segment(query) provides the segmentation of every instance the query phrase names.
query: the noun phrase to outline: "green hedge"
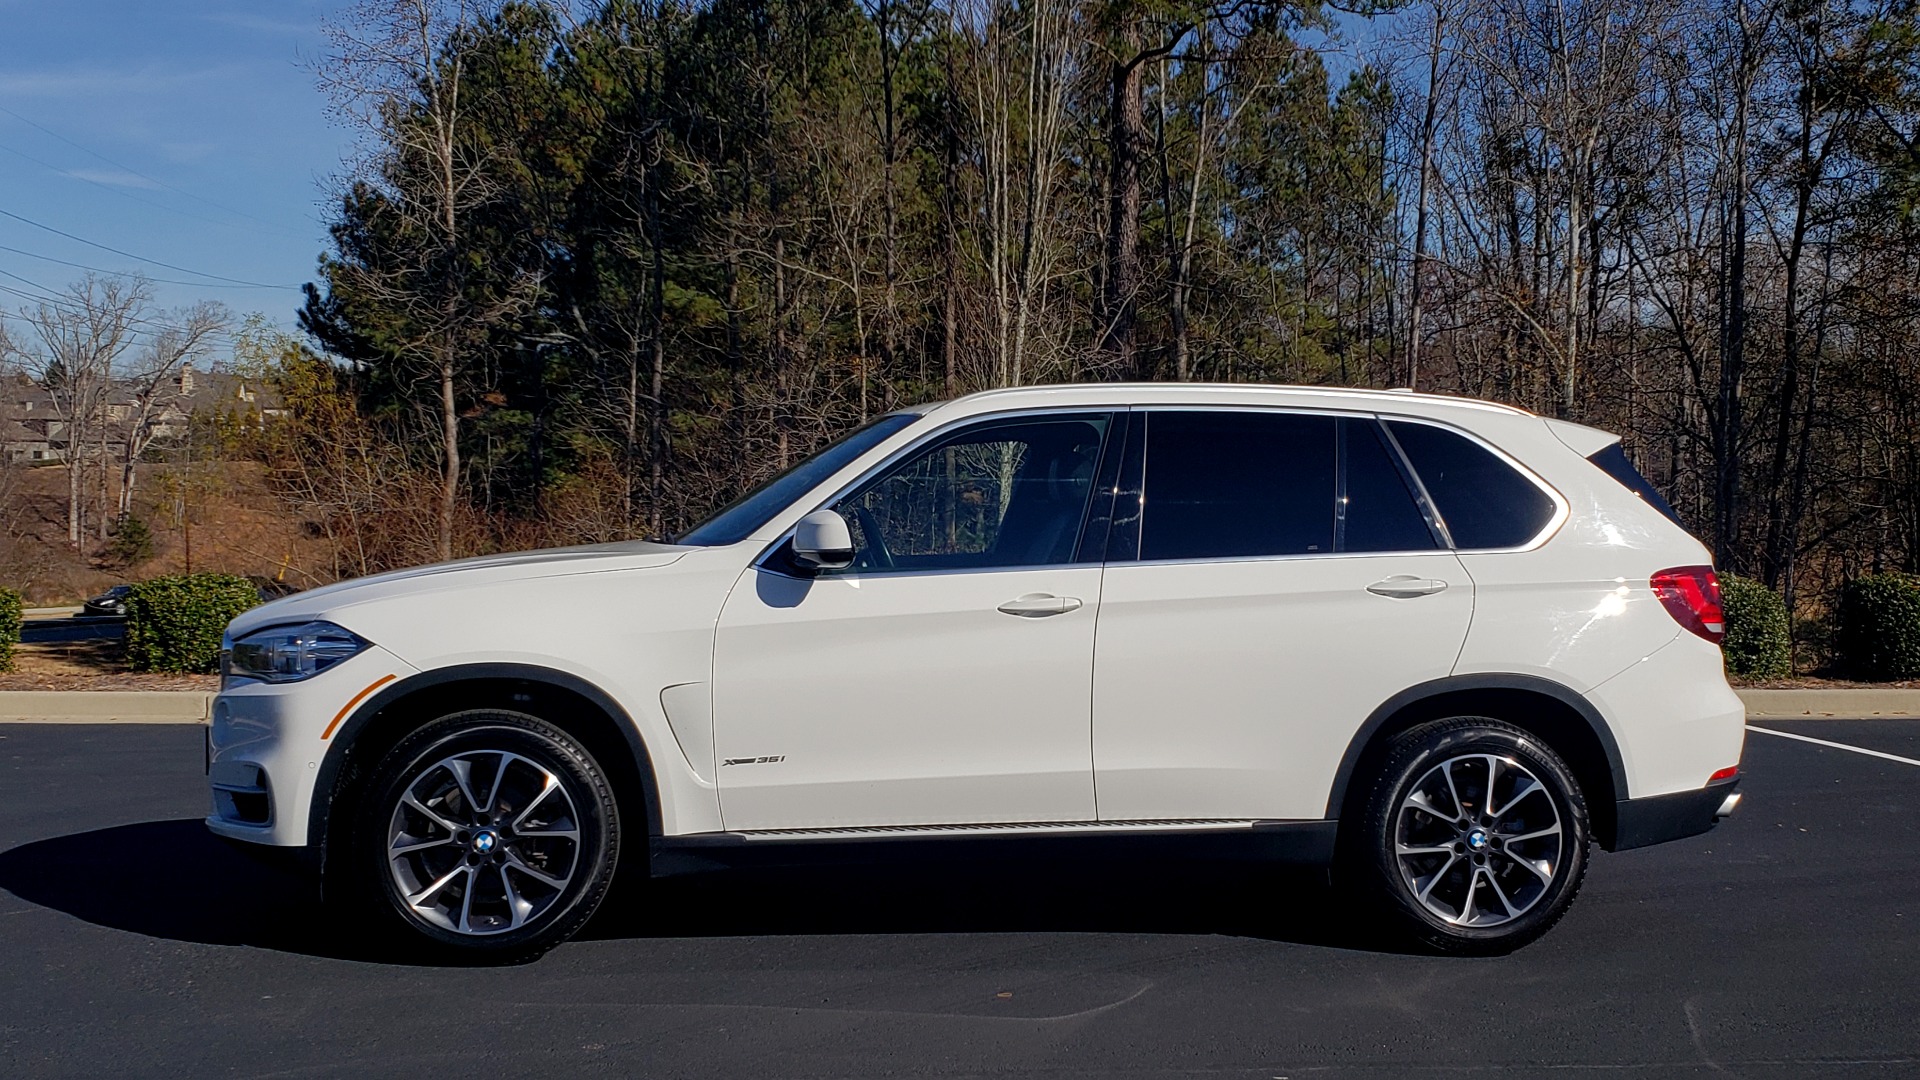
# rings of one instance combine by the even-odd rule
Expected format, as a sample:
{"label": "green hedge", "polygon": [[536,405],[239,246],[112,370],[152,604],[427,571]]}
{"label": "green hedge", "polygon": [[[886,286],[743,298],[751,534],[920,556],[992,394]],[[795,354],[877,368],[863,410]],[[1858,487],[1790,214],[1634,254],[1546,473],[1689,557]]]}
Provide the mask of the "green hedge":
{"label": "green hedge", "polygon": [[13,665],[14,649],[19,640],[21,629],[23,602],[21,594],[11,589],[0,588],[0,672],[11,670]]}
{"label": "green hedge", "polygon": [[1836,614],[1835,648],[1839,665],[1845,673],[1863,679],[1903,679],[1920,677],[1920,580],[1904,574],[1879,574],[1858,578],[1845,585]]}
{"label": "green hedge", "polygon": [[223,632],[231,619],[259,602],[256,588],[244,577],[222,574],[198,574],[189,576],[165,576],[133,585],[127,600],[126,655],[130,667],[136,671],[195,673],[216,670]]}
{"label": "green hedge", "polygon": [[1750,679],[1784,678],[1792,674],[1792,642],[1787,611],[1780,595],[1758,582],[1729,575],[1721,579],[1721,595],[1726,631],[1722,647],[1728,674]]}

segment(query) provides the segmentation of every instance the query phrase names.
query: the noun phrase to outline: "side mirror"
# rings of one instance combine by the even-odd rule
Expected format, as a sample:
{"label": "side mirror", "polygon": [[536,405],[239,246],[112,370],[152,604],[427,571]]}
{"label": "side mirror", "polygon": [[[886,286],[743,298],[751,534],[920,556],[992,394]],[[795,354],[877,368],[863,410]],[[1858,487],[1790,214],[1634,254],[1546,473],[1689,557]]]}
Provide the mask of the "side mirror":
{"label": "side mirror", "polygon": [[851,565],[855,554],[854,545],[847,522],[838,512],[829,509],[816,511],[803,518],[796,527],[792,542],[792,549],[795,560],[801,567],[812,570],[841,569]]}

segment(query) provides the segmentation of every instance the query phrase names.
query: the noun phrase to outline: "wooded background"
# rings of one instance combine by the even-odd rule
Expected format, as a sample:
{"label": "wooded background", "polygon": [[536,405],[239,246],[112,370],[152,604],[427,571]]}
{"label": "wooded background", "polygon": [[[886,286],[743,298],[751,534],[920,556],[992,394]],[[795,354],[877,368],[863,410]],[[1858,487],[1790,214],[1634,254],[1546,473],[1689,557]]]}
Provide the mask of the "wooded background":
{"label": "wooded background", "polygon": [[989,387],[1078,380],[1192,380],[1395,386],[1489,398],[1624,433],[1628,452],[1729,570],[1760,579],[1805,615],[1855,573],[1920,569],[1920,218],[1920,26],[1911,0],[1481,0],[1408,6],[1330,36],[1327,9],[1167,0],[612,0],[602,5],[368,0],[337,24],[320,75],[365,148],[341,180],[329,250],[299,318],[324,357],[291,340],[259,342],[293,413],[263,444],[286,493],[335,543],[341,574],[508,546],[672,534],[739,490],[876,412]]}

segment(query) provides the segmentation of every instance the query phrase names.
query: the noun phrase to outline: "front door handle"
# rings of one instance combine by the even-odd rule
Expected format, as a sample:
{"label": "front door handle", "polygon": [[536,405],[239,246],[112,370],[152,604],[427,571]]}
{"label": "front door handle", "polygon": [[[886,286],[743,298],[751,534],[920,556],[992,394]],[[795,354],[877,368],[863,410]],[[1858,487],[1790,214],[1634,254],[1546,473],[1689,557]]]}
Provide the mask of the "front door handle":
{"label": "front door handle", "polygon": [[1367,586],[1367,591],[1385,597],[1401,599],[1432,595],[1445,590],[1448,586],[1447,582],[1436,579],[1423,578],[1413,575],[1394,575]]}
{"label": "front door handle", "polygon": [[999,605],[998,610],[1011,615],[1030,618],[1038,618],[1070,612],[1082,607],[1082,600],[1074,597],[1065,597],[1042,593],[1029,593]]}

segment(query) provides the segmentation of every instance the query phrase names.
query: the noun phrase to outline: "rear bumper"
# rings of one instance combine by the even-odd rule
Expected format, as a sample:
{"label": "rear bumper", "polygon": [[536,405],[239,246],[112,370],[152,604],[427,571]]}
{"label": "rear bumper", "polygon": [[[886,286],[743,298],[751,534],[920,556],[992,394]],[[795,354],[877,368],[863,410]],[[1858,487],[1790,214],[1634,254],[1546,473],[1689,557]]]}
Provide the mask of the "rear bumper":
{"label": "rear bumper", "polygon": [[1735,779],[1709,785],[1700,789],[1615,802],[1616,828],[1609,850],[1618,851],[1653,845],[1700,834],[1710,830],[1720,818],[1732,813],[1740,798],[1735,791],[1739,781]]}

